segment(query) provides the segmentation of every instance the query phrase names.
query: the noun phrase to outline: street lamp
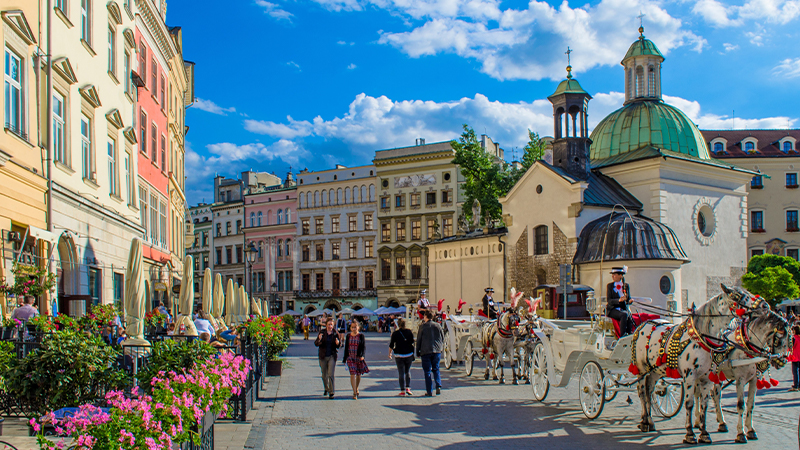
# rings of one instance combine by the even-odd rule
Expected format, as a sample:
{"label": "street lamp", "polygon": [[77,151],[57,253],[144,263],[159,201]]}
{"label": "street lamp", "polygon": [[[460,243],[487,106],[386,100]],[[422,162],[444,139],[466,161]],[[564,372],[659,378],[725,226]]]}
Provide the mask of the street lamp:
{"label": "street lamp", "polygon": [[258,254],[258,250],[252,240],[244,250],[245,255],[247,264],[250,270],[250,274],[249,278],[246,272],[245,275],[245,282],[249,285],[250,289],[246,289],[249,294],[252,295],[253,284],[252,275],[252,268],[256,260]]}

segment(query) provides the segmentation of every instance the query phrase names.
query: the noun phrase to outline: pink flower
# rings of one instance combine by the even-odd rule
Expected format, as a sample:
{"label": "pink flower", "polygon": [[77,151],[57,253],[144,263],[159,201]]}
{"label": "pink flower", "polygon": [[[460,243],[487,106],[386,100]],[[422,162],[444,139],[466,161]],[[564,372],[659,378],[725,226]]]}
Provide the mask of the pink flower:
{"label": "pink flower", "polygon": [[36,420],[32,418],[32,419],[29,420],[29,424],[33,429],[34,431],[38,433],[41,429],[40,425],[36,422]]}

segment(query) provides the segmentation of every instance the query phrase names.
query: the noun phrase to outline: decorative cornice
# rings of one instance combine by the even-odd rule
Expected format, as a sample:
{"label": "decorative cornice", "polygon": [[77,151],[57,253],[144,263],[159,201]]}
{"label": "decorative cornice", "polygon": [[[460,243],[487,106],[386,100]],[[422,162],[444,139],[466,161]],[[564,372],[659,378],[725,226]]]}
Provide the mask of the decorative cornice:
{"label": "decorative cornice", "polygon": [[95,108],[102,106],[102,104],[99,98],[99,95],[95,86],[90,84],[79,89],[81,96]]}
{"label": "decorative cornice", "polygon": [[127,28],[123,31],[123,35],[127,45],[131,48],[135,48],[136,46],[135,40],[135,36],[133,32],[130,28]]}
{"label": "decorative cornice", "polygon": [[136,137],[136,133],[134,129],[131,127],[127,127],[123,132],[123,133],[125,137],[131,144],[135,144],[138,142]]}
{"label": "decorative cornice", "polygon": [[107,3],[107,8],[109,12],[110,16],[117,25],[122,25],[122,15],[119,6],[112,0]]}
{"label": "decorative cornice", "polygon": [[2,19],[29,45],[35,45],[37,41],[36,40],[34,34],[30,28],[22,10],[14,10],[12,11],[6,11],[2,12]]}
{"label": "decorative cornice", "polygon": [[141,15],[143,21],[151,32],[151,34],[160,47],[162,53],[166,60],[172,59],[178,52],[174,47],[174,43],[170,37],[165,25],[160,15],[152,9],[153,5],[147,0],[136,0],[136,5],[138,10]]}
{"label": "decorative cornice", "polygon": [[70,62],[67,57],[61,57],[53,61],[53,69],[66,80],[70,85],[77,83],[77,79]]}
{"label": "decorative cornice", "polygon": [[105,115],[108,121],[118,130],[124,128],[124,124],[120,113],[118,109],[114,108]]}

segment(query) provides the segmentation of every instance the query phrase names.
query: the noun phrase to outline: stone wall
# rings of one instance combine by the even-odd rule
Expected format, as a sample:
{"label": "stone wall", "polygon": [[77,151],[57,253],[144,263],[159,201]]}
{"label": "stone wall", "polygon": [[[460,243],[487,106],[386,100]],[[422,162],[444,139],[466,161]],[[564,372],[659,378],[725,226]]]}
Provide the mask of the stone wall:
{"label": "stone wall", "polygon": [[[551,227],[553,248],[545,255],[528,255],[528,229],[523,231],[516,243],[509,243],[508,262],[508,286],[527,293],[533,294],[533,289],[538,285],[543,283],[550,284],[559,284],[559,264],[571,264],[577,246],[570,243],[568,238],[554,222]],[[538,276],[544,273],[544,280],[540,281]]]}
{"label": "stone wall", "polygon": [[706,292],[707,298],[706,300],[711,298],[722,292],[720,285],[722,283],[728,286],[741,286],[742,277],[746,272],[746,267],[738,267],[732,266],[730,269],[730,275],[726,277],[712,276],[706,277]]}

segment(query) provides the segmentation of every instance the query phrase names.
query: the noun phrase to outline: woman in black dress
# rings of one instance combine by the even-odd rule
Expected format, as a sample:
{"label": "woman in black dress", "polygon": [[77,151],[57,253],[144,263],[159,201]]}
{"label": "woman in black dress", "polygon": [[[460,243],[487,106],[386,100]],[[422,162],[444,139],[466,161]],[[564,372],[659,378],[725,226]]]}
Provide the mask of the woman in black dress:
{"label": "woman in black dress", "polygon": [[410,370],[414,357],[414,337],[412,332],[406,328],[405,319],[398,319],[398,329],[391,336],[389,345],[390,349],[389,356],[390,359],[394,356],[398,371],[400,391],[399,396],[411,396],[412,392],[410,389]]}

